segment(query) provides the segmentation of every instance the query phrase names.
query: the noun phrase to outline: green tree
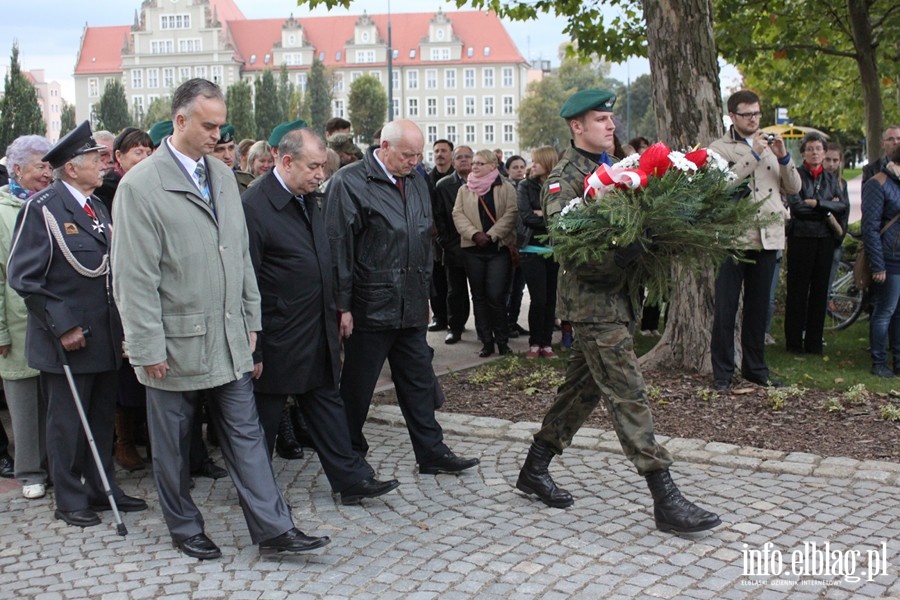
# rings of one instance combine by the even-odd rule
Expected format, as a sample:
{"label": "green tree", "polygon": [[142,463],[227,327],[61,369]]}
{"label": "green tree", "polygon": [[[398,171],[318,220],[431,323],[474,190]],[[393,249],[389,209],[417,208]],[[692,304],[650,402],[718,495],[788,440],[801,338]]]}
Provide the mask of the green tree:
{"label": "green tree", "polygon": [[616,109],[625,123],[626,128],[621,134],[622,142],[637,136],[643,136],[652,141],[656,139],[657,135],[656,117],[651,78],[647,73],[640,76],[626,86],[622,86],[617,90],[618,98]]}
{"label": "green tree", "polygon": [[295,89],[291,97],[288,119],[291,120],[304,119],[308,124],[310,121],[309,106],[306,100],[306,95],[300,91]]}
{"label": "green tree", "polygon": [[371,75],[363,75],[351,84],[349,93],[348,102],[349,117],[355,134],[361,137],[363,141],[371,142],[376,131],[384,125],[387,109],[387,95],[380,81]]}
{"label": "green tree", "polygon": [[61,138],[76,127],[75,106],[63,100],[63,102],[60,119],[60,138]]}
{"label": "green tree", "polygon": [[143,120],[140,127],[147,130],[157,122],[171,120],[171,98],[167,96],[163,97],[155,98],[149,105],[146,110]]}
{"label": "green tree", "polygon": [[318,58],[314,58],[309,74],[307,92],[307,103],[309,107],[310,119],[310,127],[320,135],[324,135],[325,125],[332,115],[333,85],[333,80],[325,66]]}
{"label": "green tree", "polygon": [[[781,4],[746,2],[742,0],[717,0],[716,33],[722,55],[745,72],[747,83],[762,94],[769,109],[779,105],[788,107],[795,120],[823,128],[856,130],[862,122],[867,140],[879,140],[885,121],[895,122],[900,114],[900,67],[897,39],[900,35],[900,6],[893,0],[823,0]],[[880,144],[869,144],[869,160],[879,158],[881,151]]]}
{"label": "green tree", "polygon": [[528,85],[526,97],[521,101],[518,113],[518,130],[521,148],[534,148],[548,144],[559,150],[567,146],[570,135],[568,127],[563,119],[559,118],[560,107],[573,90],[564,89],[560,78],[554,75],[550,75]]}
{"label": "green tree", "polygon": [[261,77],[256,77],[255,88],[255,118],[257,139],[267,139],[275,127],[283,121],[283,114],[280,108],[275,79],[271,69],[266,69]]}
{"label": "green tree", "polygon": [[131,125],[134,121],[128,107],[123,85],[118,79],[112,79],[107,84],[97,106],[97,117],[98,123],[97,128],[108,130],[114,134]]}
{"label": "green tree", "polygon": [[289,73],[285,64],[282,64],[280,69],[277,90],[279,108],[282,116],[282,121],[292,120],[291,113],[291,103],[295,88],[294,84],[290,82]]}
{"label": "green tree", "polygon": [[257,129],[254,114],[252,97],[253,93],[250,85],[246,80],[241,80],[227,88],[226,101],[228,110],[227,121],[235,127],[235,137],[239,140],[246,138],[257,138]]}
{"label": "green tree", "polygon": [[4,94],[0,102],[0,153],[4,153],[8,145],[19,136],[31,134],[44,135],[47,131],[41,112],[36,90],[20,70],[18,44],[14,41],[12,47],[10,67],[4,82]]}

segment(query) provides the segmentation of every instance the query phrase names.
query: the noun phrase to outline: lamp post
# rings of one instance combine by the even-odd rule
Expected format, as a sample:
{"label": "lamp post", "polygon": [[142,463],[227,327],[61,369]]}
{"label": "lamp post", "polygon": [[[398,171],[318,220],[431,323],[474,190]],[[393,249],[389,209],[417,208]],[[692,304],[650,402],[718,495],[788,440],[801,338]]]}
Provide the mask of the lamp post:
{"label": "lamp post", "polygon": [[388,0],[387,40],[387,68],[388,90],[388,108],[387,121],[390,122],[394,119],[393,104],[393,59],[392,38],[391,17],[390,0]]}

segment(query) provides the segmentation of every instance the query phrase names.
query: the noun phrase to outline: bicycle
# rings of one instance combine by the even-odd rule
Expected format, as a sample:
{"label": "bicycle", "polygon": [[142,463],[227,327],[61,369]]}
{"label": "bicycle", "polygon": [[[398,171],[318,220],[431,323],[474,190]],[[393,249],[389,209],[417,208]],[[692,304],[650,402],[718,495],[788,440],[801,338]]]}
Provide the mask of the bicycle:
{"label": "bicycle", "polygon": [[845,260],[841,260],[831,287],[827,304],[825,330],[843,330],[853,324],[860,316],[868,303],[868,293],[856,286],[853,275],[853,264]]}

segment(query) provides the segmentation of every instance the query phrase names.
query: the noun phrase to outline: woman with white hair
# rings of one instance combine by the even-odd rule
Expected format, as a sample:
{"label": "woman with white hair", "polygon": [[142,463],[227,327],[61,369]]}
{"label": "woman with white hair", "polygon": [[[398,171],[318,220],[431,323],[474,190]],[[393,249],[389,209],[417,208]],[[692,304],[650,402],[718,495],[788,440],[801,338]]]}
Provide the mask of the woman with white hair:
{"label": "woman with white hair", "polygon": [[25,135],[14,140],[7,150],[7,162],[10,174],[10,183],[0,188],[0,266],[2,270],[0,303],[0,374],[11,418],[15,445],[15,476],[23,485],[23,496],[29,500],[45,496],[47,482],[45,437],[46,403],[39,390],[39,372],[26,364],[25,349],[27,311],[23,298],[7,285],[6,267],[18,213],[28,198],[51,183],[51,167],[41,159],[53,146],[46,138],[36,135]]}

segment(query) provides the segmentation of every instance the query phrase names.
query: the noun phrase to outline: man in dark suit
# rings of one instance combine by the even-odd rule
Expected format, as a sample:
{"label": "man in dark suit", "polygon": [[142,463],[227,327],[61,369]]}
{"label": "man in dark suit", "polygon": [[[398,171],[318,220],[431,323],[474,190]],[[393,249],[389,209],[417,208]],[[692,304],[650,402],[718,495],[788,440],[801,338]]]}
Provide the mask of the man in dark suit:
{"label": "man in dark suit", "polygon": [[863,183],[870,178],[881,171],[887,163],[893,151],[900,143],[900,125],[891,125],[885,129],[881,139],[881,145],[883,153],[881,158],[868,164],[863,168],[862,179]]}
{"label": "man in dark suit", "polygon": [[277,165],[257,184],[245,192],[242,197],[250,241],[250,252],[261,296],[263,329],[259,334],[254,358],[255,398],[269,453],[273,451],[282,410],[289,394],[293,394],[307,423],[325,473],[334,492],[341,492],[342,504],[356,504],[360,499],[379,496],[396,488],[400,484],[395,480],[381,482],[375,479],[368,464],[352,450],[343,404],[338,391],[340,343],[332,277],[331,254],[319,203],[322,197],[315,191],[323,179],[327,155],[323,139],[306,128],[289,132],[279,142]]}
{"label": "man in dark suit", "polygon": [[47,449],[51,477],[55,485],[56,517],[71,525],[86,527],[101,523],[97,511],[110,510],[102,480],[88,445],[58,349],[62,346],[119,511],[125,512],[146,510],[145,501],[125,495],[115,482],[112,455],[117,374],[122,358],[122,326],[110,289],[111,277],[109,262],[111,219],[102,202],[90,196],[102,181],[101,147],[93,139],[87,120],[63,138],[41,159],[53,166],[55,182],[29,200],[19,214],[8,266],[9,285],[23,296],[28,310],[26,354],[30,367],[40,370],[41,387],[48,400]]}

